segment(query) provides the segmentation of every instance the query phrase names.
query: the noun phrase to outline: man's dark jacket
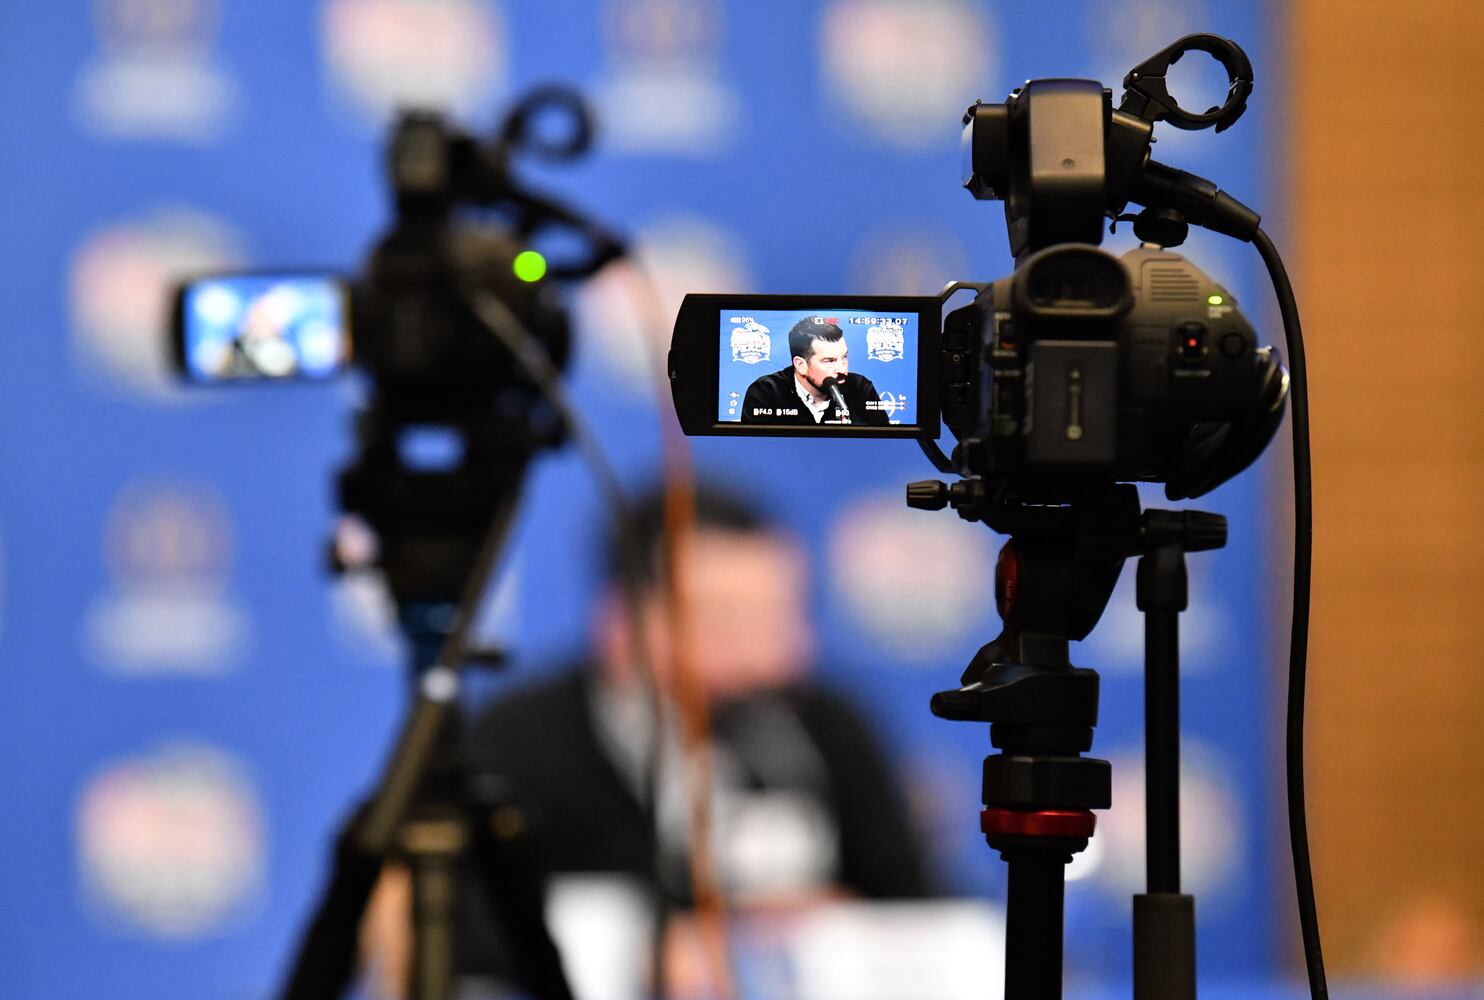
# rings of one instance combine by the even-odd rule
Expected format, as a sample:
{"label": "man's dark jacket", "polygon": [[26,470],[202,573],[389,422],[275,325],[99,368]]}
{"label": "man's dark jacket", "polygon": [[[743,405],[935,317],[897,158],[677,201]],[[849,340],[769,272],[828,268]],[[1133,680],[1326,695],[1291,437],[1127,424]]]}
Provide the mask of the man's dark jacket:
{"label": "man's dark jacket", "polygon": [[[479,717],[472,730],[471,749],[479,771],[503,778],[509,792],[529,810],[548,869],[555,872],[617,872],[645,876],[653,870],[654,843],[637,796],[601,744],[589,689],[596,679],[589,670],[579,670],[534,683],[497,701]],[[717,706],[712,721],[713,737],[743,757],[760,707],[783,710],[796,719],[826,769],[826,796],[840,830],[839,884],[867,899],[927,896],[924,862],[899,783],[867,723],[846,700],[812,683],[798,683]]]}
{"label": "man's dark jacket", "polygon": [[[542,866],[549,873],[612,872],[653,880],[655,843],[639,797],[603,745],[590,690],[597,679],[589,668],[535,682],[497,701],[477,718],[468,739],[475,770],[497,784],[502,797],[519,805],[526,819]],[[838,885],[869,900],[932,896],[921,844],[911,822],[903,789],[869,726],[849,702],[813,683],[798,683],[717,706],[712,719],[712,737],[746,761],[771,732],[763,722],[780,709],[795,719],[811,746],[798,762],[798,773],[772,774],[765,787],[790,788],[795,780],[805,782],[810,760],[820,760],[825,768],[823,793],[838,834]],[[500,931],[501,921],[472,892],[463,894],[461,966],[465,971],[491,973],[510,969],[509,930]]]}
{"label": "man's dark jacket", "polygon": [[[816,426],[815,418],[796,392],[795,369],[791,366],[771,374],[761,376],[750,385],[745,395],[741,415],[741,423],[753,423]],[[867,403],[879,403],[879,394],[870,380],[853,371],[843,378],[842,393],[850,413],[851,425],[889,425],[889,415],[881,409],[867,407]],[[839,423],[840,417],[833,402],[825,412],[821,423]]]}

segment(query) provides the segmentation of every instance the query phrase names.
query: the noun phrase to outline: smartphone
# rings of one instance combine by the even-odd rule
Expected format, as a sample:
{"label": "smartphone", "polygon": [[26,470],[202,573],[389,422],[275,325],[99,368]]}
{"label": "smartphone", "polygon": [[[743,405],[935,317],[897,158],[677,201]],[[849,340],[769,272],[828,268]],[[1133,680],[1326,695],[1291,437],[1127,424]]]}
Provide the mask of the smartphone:
{"label": "smartphone", "polygon": [[937,437],[939,429],[938,394],[939,337],[942,305],[939,297],[687,294],[676,319],[667,367],[678,418],[686,435],[879,437]]}
{"label": "smartphone", "polygon": [[341,372],[351,360],[351,327],[349,287],[343,279],[321,273],[254,273],[207,276],[182,285],[177,293],[173,316],[174,360],[179,370],[191,381],[206,382],[242,380],[323,379]]}

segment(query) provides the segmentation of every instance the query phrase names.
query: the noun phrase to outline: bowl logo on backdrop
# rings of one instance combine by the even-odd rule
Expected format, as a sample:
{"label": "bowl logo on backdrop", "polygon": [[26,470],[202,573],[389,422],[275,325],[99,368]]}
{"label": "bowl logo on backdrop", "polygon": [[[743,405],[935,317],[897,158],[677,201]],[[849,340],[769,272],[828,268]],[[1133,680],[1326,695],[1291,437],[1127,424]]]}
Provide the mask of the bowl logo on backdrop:
{"label": "bowl logo on backdrop", "polygon": [[215,490],[202,485],[144,481],[124,488],[109,513],[105,538],[110,587],[92,602],[85,617],[84,640],[91,659],[113,672],[135,675],[181,674],[215,676],[243,660],[251,631],[247,613],[226,593],[231,564],[231,531],[225,503]]}
{"label": "bowl logo on backdrop", "polygon": [[827,7],[821,26],[822,61],[828,90],[859,120],[870,128],[872,137],[908,148],[936,147],[956,137],[960,118],[971,97],[985,85],[989,77],[991,32],[982,9],[966,0],[836,0]]}
{"label": "bowl logo on backdrop", "polygon": [[205,272],[240,269],[246,259],[242,241],[224,222],[188,208],[164,208],[142,219],[106,225],[87,235],[71,258],[70,299],[75,352],[79,365],[86,371],[157,400],[184,398],[171,369],[168,340],[172,291],[179,281]]}
{"label": "bowl logo on backdrop", "polygon": [[217,0],[94,0],[94,23],[101,51],[88,59],[75,83],[74,108],[82,124],[91,133],[102,138],[161,139],[202,142],[217,138],[225,129],[238,101],[239,85],[212,60],[222,18]]}
{"label": "bowl logo on backdrop", "polygon": [[508,66],[506,32],[499,6],[492,0],[325,0],[321,18],[322,44],[330,82],[368,122],[379,126],[400,109],[413,107],[446,111],[465,118],[492,111],[506,89]]}
{"label": "bowl logo on backdrop", "polygon": [[652,399],[664,375],[664,365],[674,318],[687,292],[745,292],[749,285],[739,237],[709,221],[689,215],[664,218],[636,234],[634,255],[644,276],[622,262],[606,267],[578,290],[574,304],[580,342],[592,346],[605,369],[615,377],[608,381],[617,395],[635,399]]}
{"label": "bowl logo on backdrop", "polygon": [[731,317],[731,322],[736,325],[732,332],[730,340],[732,361],[755,365],[767,360],[771,357],[772,346],[770,329],[758,323],[750,317]]}
{"label": "bowl logo on backdrop", "polygon": [[898,323],[884,323],[871,326],[867,332],[867,353],[870,358],[884,363],[902,359],[904,354],[904,334],[902,326]]}
{"label": "bowl logo on backdrop", "polygon": [[83,784],[75,812],[78,867],[83,895],[97,916],[166,939],[192,939],[222,931],[259,901],[265,888],[266,857],[265,830],[259,796],[244,767],[221,750],[193,743],[166,745],[139,756],[109,762]]}
{"label": "bowl logo on backdrop", "polygon": [[721,0],[606,0],[603,18],[606,73],[593,92],[599,104],[604,143],[619,150],[714,155],[737,130],[739,99],[724,77],[724,12]]}
{"label": "bowl logo on backdrop", "polygon": [[969,640],[988,641],[993,629],[992,577],[994,557],[988,532],[951,517],[908,509],[898,494],[877,494],[856,501],[836,518],[829,545],[830,578],[837,593],[866,634],[894,656],[940,667],[937,657]]}
{"label": "bowl logo on backdrop", "polygon": [[889,417],[898,411],[907,408],[907,396],[903,394],[897,394],[890,391],[882,391],[880,395],[881,408]]}

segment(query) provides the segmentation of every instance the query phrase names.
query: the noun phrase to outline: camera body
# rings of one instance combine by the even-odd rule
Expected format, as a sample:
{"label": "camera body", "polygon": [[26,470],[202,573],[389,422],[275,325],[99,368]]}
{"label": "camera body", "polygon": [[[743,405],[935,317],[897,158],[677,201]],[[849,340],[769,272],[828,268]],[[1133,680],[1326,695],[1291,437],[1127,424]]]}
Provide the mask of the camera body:
{"label": "camera body", "polygon": [[971,304],[949,313],[942,328],[942,418],[960,443],[955,455],[960,469],[982,475],[1102,475],[1121,481],[1162,480],[1176,462],[1194,427],[1237,420],[1251,407],[1271,358],[1258,349],[1256,334],[1228,291],[1185,258],[1167,251],[1140,247],[1118,258],[1089,245],[1059,244],[1027,256],[1013,274],[992,283]]}
{"label": "camera body", "polygon": [[570,350],[570,326],[559,288],[547,282],[525,282],[514,274],[515,260],[526,248],[505,227],[464,223],[453,225],[406,216],[373,247],[362,273],[350,288],[356,323],[356,364],[373,379],[379,397],[407,421],[451,422],[487,409],[504,392],[520,388],[533,397],[537,394],[506,349],[487,330],[475,312],[474,296],[495,297],[511,311],[559,369],[565,367]]}
{"label": "camera body", "polygon": [[373,377],[379,397],[404,421],[457,422],[473,413],[460,413],[464,408],[485,409],[502,390],[530,386],[515,362],[474,312],[473,296],[487,295],[500,300],[537,342],[559,370],[566,365],[570,343],[570,327],[556,286],[520,270],[516,261],[529,250],[529,231],[508,219],[471,217],[465,206],[501,204],[515,194],[500,147],[486,147],[432,114],[410,113],[398,122],[389,145],[387,164],[397,221],[378,241],[352,291],[357,325],[357,363]]}

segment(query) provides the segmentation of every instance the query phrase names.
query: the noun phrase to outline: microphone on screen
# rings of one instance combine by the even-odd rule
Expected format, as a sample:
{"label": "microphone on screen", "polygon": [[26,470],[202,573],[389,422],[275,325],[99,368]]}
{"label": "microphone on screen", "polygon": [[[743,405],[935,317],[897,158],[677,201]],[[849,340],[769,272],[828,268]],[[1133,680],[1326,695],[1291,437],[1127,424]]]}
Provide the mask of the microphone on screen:
{"label": "microphone on screen", "polygon": [[822,384],[828,393],[834,404],[839,420],[844,423],[850,423],[850,412],[841,391],[839,378],[834,376],[824,379]]}

